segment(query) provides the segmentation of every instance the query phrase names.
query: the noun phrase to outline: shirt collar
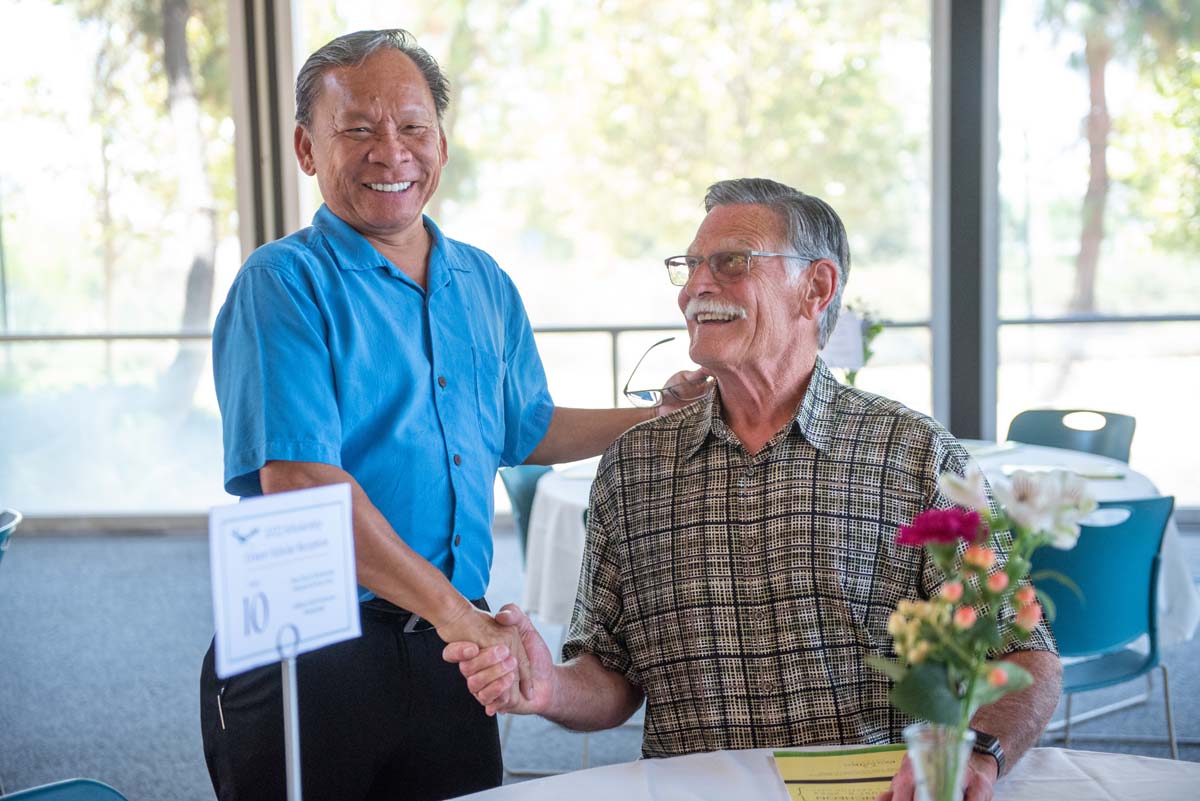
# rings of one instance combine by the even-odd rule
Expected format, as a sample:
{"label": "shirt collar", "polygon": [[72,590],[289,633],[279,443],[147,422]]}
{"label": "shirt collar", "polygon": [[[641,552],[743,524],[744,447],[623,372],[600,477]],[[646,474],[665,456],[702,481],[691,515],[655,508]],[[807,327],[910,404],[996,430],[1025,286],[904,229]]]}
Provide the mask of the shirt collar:
{"label": "shirt collar", "polygon": [[842,386],[833,375],[819,355],[816,360],[808,388],[795,417],[797,427],[808,442],[819,451],[825,452],[830,446],[835,415],[834,404]]}
{"label": "shirt collar", "polygon": [[[357,271],[381,268],[394,268],[390,263],[364,236],[322,204],[314,216],[312,225],[324,235],[334,253],[338,267],[344,270]],[[439,284],[431,278],[445,268],[468,273],[472,268],[469,260],[452,258],[446,248],[446,239],[432,219],[423,214],[423,224],[432,241],[429,263],[430,287]]]}
{"label": "shirt collar", "polygon": [[[818,357],[804,397],[794,416],[795,426],[808,442],[819,451],[824,452],[829,448],[832,431],[834,411],[833,405],[841,386],[822,359]],[[728,436],[728,430],[721,416],[719,386],[694,405],[694,419],[683,432],[682,451],[685,458],[690,458],[698,451],[710,434]]]}

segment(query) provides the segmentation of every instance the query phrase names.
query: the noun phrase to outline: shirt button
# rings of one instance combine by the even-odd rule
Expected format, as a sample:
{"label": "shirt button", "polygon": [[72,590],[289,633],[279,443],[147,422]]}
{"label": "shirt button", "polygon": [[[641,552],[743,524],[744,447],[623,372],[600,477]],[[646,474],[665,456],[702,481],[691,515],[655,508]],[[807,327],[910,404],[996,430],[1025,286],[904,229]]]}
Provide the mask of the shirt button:
{"label": "shirt button", "polygon": [[461,542],[461,535],[456,535],[454,539],[454,544],[455,546],[459,546]]}
{"label": "shirt button", "polygon": [[453,457],[453,461],[456,466],[461,465],[462,461],[462,457],[456,453]]}
{"label": "shirt button", "polygon": [[438,385],[444,388],[447,384],[447,379],[443,376],[439,376],[437,380]]}

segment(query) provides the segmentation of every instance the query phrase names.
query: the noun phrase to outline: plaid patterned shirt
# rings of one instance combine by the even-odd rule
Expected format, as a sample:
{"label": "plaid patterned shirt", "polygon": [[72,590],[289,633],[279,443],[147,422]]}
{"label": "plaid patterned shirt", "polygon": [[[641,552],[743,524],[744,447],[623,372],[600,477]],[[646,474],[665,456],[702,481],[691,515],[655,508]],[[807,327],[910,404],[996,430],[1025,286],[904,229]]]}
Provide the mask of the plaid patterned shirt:
{"label": "plaid patterned shirt", "polygon": [[[796,418],[751,456],[722,420],[719,394],[626,432],[605,454],[592,490],[587,543],[565,659],[586,651],[645,691],[648,699],[642,753],[649,758],[720,749],[897,742],[910,719],[889,706],[889,679],[864,664],[868,654],[894,656],[885,624],[899,600],[935,594],[940,576],[922,549],[895,546],[895,531],[925,509],[951,505],[937,489],[937,476],[948,469],[961,473],[969,457],[939,423],[898,403],[840,384],[819,359]],[[1053,640],[1043,626],[1020,649],[1055,651]]]}

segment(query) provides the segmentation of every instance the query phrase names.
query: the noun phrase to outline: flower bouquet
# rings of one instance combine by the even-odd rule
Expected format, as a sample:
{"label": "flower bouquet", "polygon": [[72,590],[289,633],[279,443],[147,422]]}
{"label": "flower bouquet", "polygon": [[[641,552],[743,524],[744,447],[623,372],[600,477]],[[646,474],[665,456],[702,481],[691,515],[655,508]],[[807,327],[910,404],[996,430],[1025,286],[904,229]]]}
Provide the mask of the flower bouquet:
{"label": "flower bouquet", "polygon": [[[1079,535],[1079,520],[1097,507],[1081,478],[1064,470],[1039,473],[1019,471],[993,489],[1001,510],[996,511],[990,504],[982,475],[973,464],[963,477],[948,472],[939,478],[940,489],[958,507],[926,510],[897,532],[897,545],[925,548],[944,581],[933,599],[901,601],[887,624],[898,660],[871,658],[870,664],[894,681],[889,700],[901,711],[926,722],[906,730],[918,791],[931,801],[960,799],[963,772],[974,736],[968,726],[977,708],[1030,685],[1033,677],[1019,665],[990,657],[1005,652],[1014,641],[1026,641],[1043,617],[1043,603],[1052,617],[1051,603],[1028,582],[1032,551],[1047,545],[1062,549],[1073,547]],[[932,728],[935,741],[950,744],[934,753],[913,753],[916,742],[929,741]],[[1006,560],[998,559],[999,532],[1012,532]]]}

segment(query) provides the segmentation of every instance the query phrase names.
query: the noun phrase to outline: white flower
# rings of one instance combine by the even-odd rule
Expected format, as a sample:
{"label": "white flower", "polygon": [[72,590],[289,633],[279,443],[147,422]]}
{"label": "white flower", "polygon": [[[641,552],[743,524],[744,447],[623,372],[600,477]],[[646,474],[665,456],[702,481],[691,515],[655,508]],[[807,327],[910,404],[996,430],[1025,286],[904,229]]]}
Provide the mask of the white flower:
{"label": "white flower", "polygon": [[1029,531],[1040,532],[1047,530],[1053,523],[1057,509],[1058,479],[1049,482],[1046,477],[1054,474],[1038,473],[1018,470],[1011,475],[1008,481],[998,481],[993,489],[997,499],[1004,508],[1007,515],[1015,524]]}
{"label": "white flower", "polygon": [[1008,517],[1021,528],[1046,536],[1053,547],[1066,550],[1074,547],[1079,535],[1079,520],[1096,509],[1096,501],[1088,492],[1086,482],[1076,474],[1066,471],[1057,470],[1041,473],[1014,471],[1010,482],[998,482],[994,490],[997,498],[1005,508]]}
{"label": "white flower", "polygon": [[967,467],[963,477],[951,472],[942,473],[937,481],[941,491],[950,501],[966,509],[985,513],[989,512],[988,498],[983,474],[975,463],[971,462]]}
{"label": "white flower", "polygon": [[1086,481],[1074,473],[1063,471],[1054,471],[1057,482],[1057,507],[1053,520],[1045,533],[1052,537],[1049,544],[1053,547],[1064,550],[1073,548],[1080,534],[1079,521],[1097,508],[1097,503],[1088,491]]}

